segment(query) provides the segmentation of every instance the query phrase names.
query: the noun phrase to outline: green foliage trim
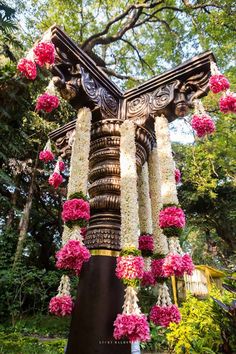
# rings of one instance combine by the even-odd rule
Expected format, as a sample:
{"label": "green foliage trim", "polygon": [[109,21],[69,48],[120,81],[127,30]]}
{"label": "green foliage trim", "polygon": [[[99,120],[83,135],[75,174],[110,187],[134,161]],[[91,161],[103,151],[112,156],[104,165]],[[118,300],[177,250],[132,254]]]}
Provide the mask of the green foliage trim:
{"label": "green foliage trim", "polygon": [[79,191],[81,192],[75,192],[77,193],[70,194],[68,199],[70,200],[73,199],[82,199],[86,201],[88,201],[88,197],[87,196],[82,193],[84,192]]}
{"label": "green foliage trim", "polygon": [[127,248],[123,249],[120,253],[120,256],[126,256],[130,255],[139,256],[141,255],[141,251],[133,247],[129,247],[131,248]]}

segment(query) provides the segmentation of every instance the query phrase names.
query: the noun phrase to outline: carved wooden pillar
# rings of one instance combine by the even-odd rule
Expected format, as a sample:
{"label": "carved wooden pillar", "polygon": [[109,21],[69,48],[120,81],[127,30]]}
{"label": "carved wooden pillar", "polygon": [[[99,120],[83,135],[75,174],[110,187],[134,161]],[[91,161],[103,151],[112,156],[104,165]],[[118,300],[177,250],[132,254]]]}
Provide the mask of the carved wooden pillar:
{"label": "carved wooden pillar", "polygon": [[[155,144],[154,129],[154,116],[163,113],[171,121],[178,117],[184,116],[192,105],[193,99],[201,97],[207,94],[207,87],[210,70],[210,61],[213,57],[211,52],[205,53],[161,75],[154,77],[143,84],[124,93],[110,80],[96,64],[57,27],[51,27],[52,40],[57,50],[57,62],[51,69],[54,76],[53,80],[63,97],[69,101],[73,107],[78,108],[85,106],[92,109],[92,124],[90,154],[89,191],[91,210],[91,217],[85,241],[86,246],[90,249],[92,256],[89,262],[84,263],[79,280],[78,294],[72,318],[67,350],[66,354],[130,354],[130,346],[126,341],[116,342],[113,337],[113,323],[118,313],[122,312],[124,290],[121,281],[115,277],[116,258],[120,249],[120,165],[119,161],[120,125],[126,119],[130,119],[137,125],[136,132],[136,157],[137,169],[141,168]],[[62,156],[70,156],[70,149],[69,142],[75,126],[75,120],[49,134]]]}

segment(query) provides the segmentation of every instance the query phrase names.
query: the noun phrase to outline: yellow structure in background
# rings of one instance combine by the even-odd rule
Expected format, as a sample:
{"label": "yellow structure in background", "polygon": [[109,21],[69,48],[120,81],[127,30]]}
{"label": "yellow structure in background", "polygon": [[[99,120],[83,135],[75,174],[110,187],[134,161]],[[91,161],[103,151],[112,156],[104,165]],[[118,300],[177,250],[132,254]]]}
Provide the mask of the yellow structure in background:
{"label": "yellow structure in background", "polygon": [[207,265],[197,265],[191,276],[187,275],[180,279],[180,278],[176,279],[173,275],[172,280],[172,285],[174,301],[177,306],[178,299],[183,300],[186,296],[186,291],[188,291],[192,294],[199,297],[203,298],[207,296],[213,284],[220,289],[222,286],[222,281],[225,275],[225,273]]}

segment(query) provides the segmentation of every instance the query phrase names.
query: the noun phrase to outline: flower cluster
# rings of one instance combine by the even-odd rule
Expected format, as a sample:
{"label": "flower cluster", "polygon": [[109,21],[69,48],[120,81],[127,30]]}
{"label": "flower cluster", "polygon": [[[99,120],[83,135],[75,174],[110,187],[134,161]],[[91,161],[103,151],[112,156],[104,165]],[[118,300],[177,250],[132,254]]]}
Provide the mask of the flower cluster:
{"label": "flower cluster", "polygon": [[61,159],[59,162],[59,171],[61,172],[65,170],[65,164]]}
{"label": "flower cluster", "polygon": [[153,253],[154,247],[154,243],[153,236],[149,234],[142,234],[144,235],[140,235],[139,240],[139,250],[141,250],[143,256],[149,256]]}
{"label": "flower cluster", "polygon": [[163,327],[167,327],[172,323],[179,323],[181,319],[181,316],[178,308],[176,305],[162,306],[154,305],[151,310],[150,315],[150,320],[156,325],[162,326]]}
{"label": "flower cluster", "polygon": [[78,274],[79,276],[83,263],[83,262],[87,262],[90,258],[90,254],[88,250],[80,241],[71,239],[67,243],[67,244],[62,247],[56,254],[57,261],[56,263],[56,267],[60,269],[67,269],[74,270],[77,276]]}
{"label": "flower cluster", "polygon": [[46,91],[44,94],[40,95],[37,99],[36,105],[36,109],[37,111],[41,110],[46,112],[49,113],[53,110],[59,106],[59,101],[58,97],[47,93]]}
{"label": "flower cluster", "polygon": [[183,273],[187,273],[188,275],[192,275],[193,270],[195,269],[192,259],[190,255],[186,253],[187,254],[182,255],[182,271]]}
{"label": "flower cluster", "polygon": [[164,278],[166,276],[163,269],[164,259],[165,258],[161,258],[159,259],[153,259],[151,265],[152,273],[155,279],[160,278]]}
{"label": "flower cluster", "polygon": [[220,111],[224,113],[228,113],[233,112],[231,113],[236,113],[236,94],[234,93],[229,92],[224,96],[221,97],[219,102],[220,110]]}
{"label": "flower cluster", "polygon": [[63,317],[71,314],[73,306],[73,302],[71,296],[67,295],[64,295],[60,296],[56,296],[51,299],[49,305],[49,312],[57,316]]}
{"label": "flower cluster", "polygon": [[34,58],[35,62],[41,67],[46,64],[53,64],[55,61],[55,48],[52,42],[40,42],[33,48]]}
{"label": "flower cluster", "polygon": [[42,161],[46,163],[50,162],[54,160],[54,154],[49,150],[44,150],[40,152],[39,155],[39,159]]}
{"label": "flower cluster", "polygon": [[206,135],[211,134],[216,130],[214,122],[210,116],[206,114],[199,114],[201,115],[194,114],[192,118],[191,125],[194,130],[195,130],[198,137],[203,137]]}
{"label": "flower cluster", "polygon": [[53,174],[49,177],[48,181],[50,185],[52,185],[56,190],[63,181],[63,178],[59,173],[55,172],[53,172]]}
{"label": "flower cluster", "polygon": [[165,258],[163,265],[163,271],[166,277],[173,276],[171,275],[181,276],[183,275],[182,264],[182,256],[177,253],[169,253]]}
{"label": "flower cluster", "polygon": [[125,280],[135,280],[142,279],[144,270],[144,262],[142,257],[140,256],[126,255],[128,256],[122,256],[117,258],[116,275],[119,279]]}
{"label": "flower cluster", "polygon": [[142,280],[141,281],[141,286],[145,287],[147,286],[151,286],[155,285],[155,281],[156,282],[153,274],[152,271],[144,271]]}
{"label": "flower cluster", "polygon": [[77,224],[82,227],[86,225],[87,222],[90,218],[90,207],[89,202],[84,200],[85,199],[79,199],[75,198],[73,199],[67,200],[63,205],[62,218],[63,220],[69,227],[74,224]]}
{"label": "flower cluster", "polygon": [[134,342],[138,341],[143,342],[150,340],[150,332],[146,316],[141,314],[142,315],[133,314],[127,315],[129,314],[118,314],[118,315],[114,323],[114,338],[118,340],[123,338],[127,338],[130,342]]}
{"label": "flower cluster", "polygon": [[169,228],[177,228],[181,229],[184,228],[185,224],[185,215],[182,209],[179,207],[173,206],[169,206],[171,207],[167,207],[161,210],[159,216],[159,224],[162,229]]}
{"label": "flower cluster", "polygon": [[227,79],[224,75],[220,74],[212,75],[209,80],[209,87],[211,91],[215,94],[226,90],[229,89],[230,85],[229,81]]}
{"label": "flower cluster", "polygon": [[26,58],[22,58],[18,63],[17,68],[27,79],[33,80],[36,78],[37,74],[37,68],[35,63],[31,60]]}
{"label": "flower cluster", "polygon": [[180,170],[176,168],[175,171],[175,180],[177,184],[180,183],[181,179],[181,174]]}

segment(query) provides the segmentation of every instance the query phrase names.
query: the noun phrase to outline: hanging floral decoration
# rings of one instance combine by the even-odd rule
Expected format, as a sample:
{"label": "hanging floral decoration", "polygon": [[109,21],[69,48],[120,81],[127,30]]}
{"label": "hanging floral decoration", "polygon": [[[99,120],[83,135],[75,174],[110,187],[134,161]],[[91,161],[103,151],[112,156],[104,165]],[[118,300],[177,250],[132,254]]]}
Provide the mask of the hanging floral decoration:
{"label": "hanging floral decoration", "polygon": [[171,299],[169,295],[169,291],[167,286],[165,282],[158,285],[158,298],[157,302],[152,308],[150,314],[150,320],[156,325],[162,326],[163,327],[167,327],[172,323],[179,323],[181,319],[181,316],[179,310],[177,306],[172,304]]}
{"label": "hanging floral decoration", "polygon": [[68,276],[64,275],[63,274],[58,290],[58,294],[50,300],[49,307],[49,312],[57,316],[63,317],[71,314],[73,306],[73,302],[71,297],[70,294],[70,285]]}
{"label": "hanging floral decoration", "polygon": [[150,332],[148,323],[147,318],[144,314],[142,314],[138,306],[138,302],[137,293],[134,287],[128,286],[125,290],[125,299],[123,307],[123,314],[118,314],[116,319],[114,323],[114,338],[117,340],[123,339],[127,339],[131,342],[137,342],[135,341],[145,342],[150,340]]}
{"label": "hanging floral decoration", "polygon": [[153,236],[150,234],[141,234],[139,238],[139,249],[142,253],[143,258],[144,257],[147,257],[152,255],[154,250],[154,243]]}
{"label": "hanging floral decoration", "polygon": [[206,114],[205,110],[200,100],[195,100],[194,103],[195,111],[192,117],[191,124],[192,127],[195,131],[198,137],[203,137],[211,134],[216,130],[214,121],[212,119],[208,114]]}
{"label": "hanging floral decoration", "polygon": [[56,164],[54,171],[51,176],[50,176],[48,181],[50,185],[51,185],[56,189],[58,188],[63,181],[63,178],[61,174],[59,173],[61,172],[60,167],[60,163],[63,163],[64,165],[64,162],[60,160],[60,157]]}
{"label": "hanging floral decoration", "polygon": [[159,255],[160,258],[153,259],[151,265],[152,273],[154,277],[157,281],[162,281],[165,277],[166,279],[166,275],[163,269],[164,259],[165,261],[165,256],[163,255],[164,256]]}
{"label": "hanging floral decoration", "polygon": [[26,58],[22,58],[18,63],[17,68],[27,79],[31,80],[35,80],[37,76],[37,68],[35,62],[31,60]]}
{"label": "hanging floral decoration", "polygon": [[137,290],[137,286],[142,278],[144,271],[144,262],[138,249],[138,196],[137,185],[136,162],[135,129],[135,124],[127,119],[121,126],[120,132],[121,136],[120,145],[121,190],[121,255],[117,259],[116,274],[126,285],[124,302],[122,314],[118,314],[114,324],[114,338],[117,339],[127,338],[130,342],[139,341],[144,342],[150,339],[150,334],[148,322],[146,316],[142,314],[138,305]]}
{"label": "hanging floral decoration", "polygon": [[68,200],[63,204],[62,219],[66,224],[67,226],[71,228],[75,225],[80,225],[78,226],[82,227],[86,226],[90,218],[90,207],[89,203],[86,199],[82,198],[75,198],[69,197],[73,199]]}
{"label": "hanging floral decoration", "polygon": [[54,64],[55,60],[55,47],[53,43],[49,42],[38,42],[33,49],[34,59],[35,63],[39,65],[41,67],[46,64]]}
{"label": "hanging floral decoration", "polygon": [[144,271],[143,276],[141,282],[141,286],[143,287],[154,286],[156,283],[155,277],[154,276],[152,270],[148,270],[150,271]]}
{"label": "hanging floral decoration", "polygon": [[209,80],[209,87],[211,91],[215,94],[219,93],[220,92],[228,90],[230,86],[230,84],[228,80],[225,76],[221,74],[217,67],[216,63],[212,61],[210,66],[211,70],[211,76]]}
{"label": "hanging floral decoration", "polygon": [[39,153],[39,160],[43,161],[44,163],[48,163],[54,160],[54,155],[51,150],[51,144],[50,140],[48,140],[44,148],[44,150]]}
{"label": "hanging floral decoration", "polygon": [[41,110],[47,113],[49,113],[51,112],[58,107],[60,102],[58,97],[45,92],[44,94],[40,95],[37,99],[36,106],[36,110],[39,111]]}
{"label": "hanging floral decoration", "polygon": [[226,114],[229,113],[236,113],[236,94],[229,91],[227,91],[220,99],[219,103],[220,111]]}
{"label": "hanging floral decoration", "polygon": [[178,185],[181,181],[181,174],[180,170],[176,168],[175,171],[175,180]]}
{"label": "hanging floral decoration", "polygon": [[185,220],[185,215],[183,211],[180,207],[172,206],[168,207],[166,207],[160,211],[159,220],[159,224],[161,228],[165,230],[165,229],[170,228],[183,229],[185,226],[186,221]]}

